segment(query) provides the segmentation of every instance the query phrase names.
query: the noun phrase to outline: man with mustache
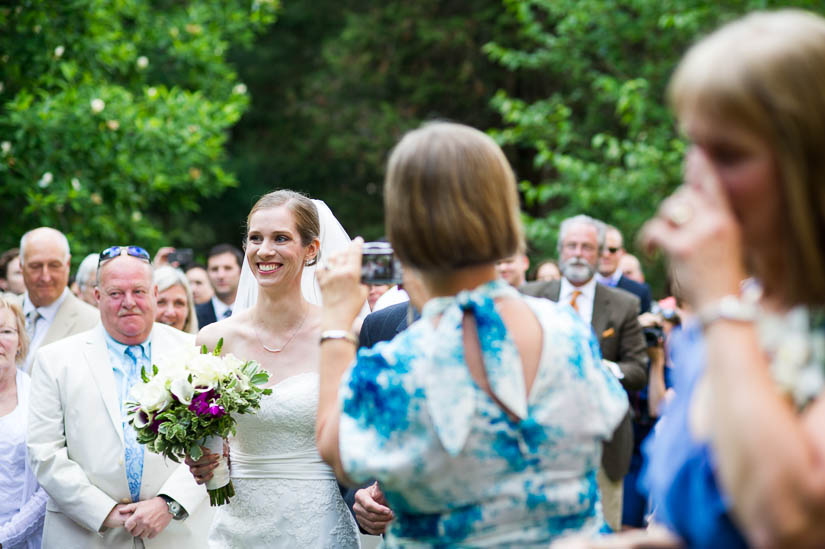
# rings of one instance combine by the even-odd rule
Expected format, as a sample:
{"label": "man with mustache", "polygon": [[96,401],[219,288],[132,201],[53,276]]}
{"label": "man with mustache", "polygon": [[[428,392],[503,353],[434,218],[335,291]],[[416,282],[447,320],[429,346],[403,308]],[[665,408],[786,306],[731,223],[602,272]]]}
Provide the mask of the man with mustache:
{"label": "man with mustache", "polygon": [[29,351],[25,363],[25,370],[30,373],[33,357],[39,347],[91,328],[98,323],[99,315],[97,310],[74,296],[68,288],[71,255],[67,238],[61,231],[47,227],[41,227],[25,233],[21,239],[19,258],[26,290],[22,303],[26,326],[30,341]]}
{"label": "man with mustache", "polygon": [[112,246],[99,254],[95,292],[101,321],[93,328],[41,348],[34,358],[31,390],[34,397],[29,407],[27,447],[32,467],[41,486],[49,493],[42,544],[43,548],[123,549],[164,548],[200,549],[205,546],[211,515],[204,487],[196,484],[187,467],[143,449],[127,419],[126,408],[131,387],[140,382],[142,370],[151,371],[158,357],[194,343],[194,336],[156,322],[157,292],[148,253],[138,246]]}
{"label": "man with mustache", "polygon": [[[647,383],[647,359],[645,341],[637,316],[639,309],[639,299],[626,291],[598,284],[594,277],[605,242],[605,224],[583,214],[563,220],[560,229],[558,251],[562,279],[558,281],[528,283],[520,288],[523,293],[569,304],[585,322],[591,325],[599,343],[604,366],[618,377],[626,391],[641,390]],[[629,466],[633,445],[632,425],[629,414],[615,431],[613,439],[605,445],[598,480],[606,522],[614,530],[621,529],[622,483]]]}

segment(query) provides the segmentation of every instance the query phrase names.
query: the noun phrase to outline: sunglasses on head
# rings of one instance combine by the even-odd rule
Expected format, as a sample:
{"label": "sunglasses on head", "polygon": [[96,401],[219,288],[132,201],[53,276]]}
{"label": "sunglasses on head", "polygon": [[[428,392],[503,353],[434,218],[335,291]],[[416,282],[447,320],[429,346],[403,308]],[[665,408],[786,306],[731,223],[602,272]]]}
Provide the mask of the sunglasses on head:
{"label": "sunglasses on head", "polygon": [[102,251],[99,256],[99,265],[105,261],[113,259],[122,255],[127,255],[151,262],[150,254],[142,247],[131,245],[133,246],[112,246]]}

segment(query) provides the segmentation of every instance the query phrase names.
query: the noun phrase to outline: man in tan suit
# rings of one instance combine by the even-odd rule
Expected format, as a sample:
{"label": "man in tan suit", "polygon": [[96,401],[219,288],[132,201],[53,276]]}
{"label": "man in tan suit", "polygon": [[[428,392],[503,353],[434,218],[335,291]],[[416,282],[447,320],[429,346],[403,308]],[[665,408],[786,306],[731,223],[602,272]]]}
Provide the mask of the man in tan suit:
{"label": "man in tan suit", "polygon": [[67,288],[70,269],[70,254],[68,241],[62,232],[47,227],[41,227],[28,232],[21,238],[20,249],[20,259],[26,291],[23,297],[22,305],[30,341],[29,351],[25,363],[25,371],[30,372],[33,359],[38,348],[66,337],[92,328],[99,320],[99,315],[96,309],[75,297]]}
{"label": "man in tan suit", "polygon": [[126,419],[124,405],[131,387],[140,380],[140,367],[150,369],[154,358],[182,346],[194,345],[194,336],[154,322],[157,298],[148,253],[137,247],[111,247],[101,259],[96,293],[101,313],[101,323],[89,330],[41,348],[35,356],[32,379],[32,396],[28,424],[28,451],[37,480],[49,495],[43,537],[43,548],[204,548],[211,515],[205,488],[197,484],[187,468],[143,449]]}
{"label": "man in tan suit", "polygon": [[[587,216],[581,215],[562,221],[559,238],[560,266],[563,278],[559,281],[529,283],[519,288],[523,293],[571,304],[585,322],[591,325],[599,341],[603,362],[619,379],[625,389],[633,391],[642,389],[647,383],[647,359],[645,341],[637,316],[639,308],[639,299],[631,293],[598,284],[594,277],[604,244],[605,224]],[[629,467],[633,446],[632,424],[628,415],[614,433],[613,439],[605,445],[601,467],[597,478],[602,496],[605,518],[612,529],[617,531],[621,528],[622,506],[622,481]]]}

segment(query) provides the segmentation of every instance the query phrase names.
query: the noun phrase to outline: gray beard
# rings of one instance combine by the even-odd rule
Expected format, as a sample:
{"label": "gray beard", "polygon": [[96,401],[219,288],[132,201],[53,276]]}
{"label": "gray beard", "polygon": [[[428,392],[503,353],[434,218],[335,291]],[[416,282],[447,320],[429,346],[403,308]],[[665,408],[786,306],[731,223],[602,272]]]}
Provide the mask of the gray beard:
{"label": "gray beard", "polygon": [[564,277],[568,279],[571,283],[580,284],[588,282],[593,276],[595,272],[595,267],[585,262],[576,260],[570,260],[561,264],[561,270]]}

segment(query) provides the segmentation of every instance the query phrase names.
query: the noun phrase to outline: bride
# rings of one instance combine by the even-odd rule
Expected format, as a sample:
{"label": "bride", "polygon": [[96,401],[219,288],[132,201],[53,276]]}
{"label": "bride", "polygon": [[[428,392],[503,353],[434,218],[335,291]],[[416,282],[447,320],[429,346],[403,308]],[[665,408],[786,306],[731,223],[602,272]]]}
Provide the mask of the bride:
{"label": "bride", "polygon": [[[264,397],[258,413],[238,416],[237,434],[229,440],[230,474],[236,494],[227,505],[218,507],[209,536],[209,547],[281,547],[359,547],[357,527],[342,498],[332,470],[319,457],[315,442],[315,417],[319,388],[319,358],[320,308],[306,299],[314,299],[314,279],[304,269],[317,263],[321,250],[321,230],[317,204],[301,194],[279,189],[262,197],[252,208],[247,219],[247,237],[244,270],[239,295],[240,305],[229,319],[204,327],[198,334],[197,344],[213,348],[221,337],[224,341],[223,351],[244,359],[255,359],[269,372],[272,395]],[[197,481],[202,484],[211,477],[218,458],[217,454],[207,454],[198,461],[186,460]],[[323,203],[319,203],[322,210],[343,235],[343,230]],[[245,300],[252,307],[240,311]]]}

